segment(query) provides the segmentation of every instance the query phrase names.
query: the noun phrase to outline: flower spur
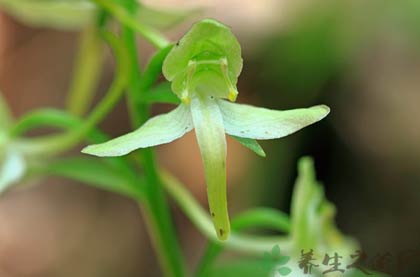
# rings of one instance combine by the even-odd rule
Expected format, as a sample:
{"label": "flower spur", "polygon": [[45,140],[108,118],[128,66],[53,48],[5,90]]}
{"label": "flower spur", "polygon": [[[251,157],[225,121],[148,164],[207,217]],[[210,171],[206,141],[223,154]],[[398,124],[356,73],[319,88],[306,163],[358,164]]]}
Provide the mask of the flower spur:
{"label": "flower spur", "polygon": [[137,149],[149,147],[171,142],[181,137],[194,128],[200,150],[205,171],[209,209],[217,235],[220,240],[226,240],[230,232],[230,227],[227,204],[226,187],[226,134],[251,141],[281,138],[297,131],[324,118],[329,112],[329,107],[322,105],[301,109],[297,109],[282,111],[268,109],[233,103],[238,93],[236,87],[237,80],[242,68],[242,62],[240,45],[229,28],[213,19],[205,19],[195,24],[172,49],[167,56],[163,65],[163,74],[172,84],[171,89],[181,100],[181,104],[169,113],[156,116],[150,119],[138,129],[134,131],[101,144],[87,146],[81,152],[98,156],[121,156]]}

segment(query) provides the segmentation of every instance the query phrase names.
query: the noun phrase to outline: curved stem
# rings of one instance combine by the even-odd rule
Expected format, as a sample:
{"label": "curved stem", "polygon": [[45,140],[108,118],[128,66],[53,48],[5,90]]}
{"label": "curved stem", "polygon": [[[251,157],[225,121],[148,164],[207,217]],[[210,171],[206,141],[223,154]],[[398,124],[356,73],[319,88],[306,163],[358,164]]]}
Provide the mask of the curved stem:
{"label": "curved stem", "polygon": [[92,101],[100,75],[103,62],[104,53],[103,52],[102,42],[98,34],[98,28],[94,24],[83,31],[80,38],[80,44],[75,64],[72,83],[68,93],[67,104],[67,110],[71,113],[77,116],[84,115]]}
{"label": "curved stem", "polygon": [[107,0],[93,0],[96,4],[100,6],[106,10],[110,13],[123,24],[129,27],[138,33],[159,49],[164,48],[171,43],[163,36],[161,34],[150,27],[142,24],[139,22],[122,7],[115,4],[111,1]]}
{"label": "curved stem", "polygon": [[103,37],[110,45],[113,48],[117,63],[116,76],[106,95],[91,113],[80,128],[67,133],[38,138],[24,139],[20,140],[17,145],[21,150],[31,155],[50,155],[59,153],[65,151],[79,143],[87,133],[105,117],[112,109],[121,97],[128,81],[129,71],[129,58],[123,45],[116,36],[109,32],[103,32]]}

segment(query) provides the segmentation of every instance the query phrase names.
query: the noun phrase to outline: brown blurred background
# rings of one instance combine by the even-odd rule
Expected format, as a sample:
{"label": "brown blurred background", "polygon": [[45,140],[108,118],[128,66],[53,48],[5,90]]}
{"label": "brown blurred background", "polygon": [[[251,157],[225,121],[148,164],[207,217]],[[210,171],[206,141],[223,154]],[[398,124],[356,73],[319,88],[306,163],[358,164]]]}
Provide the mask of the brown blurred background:
{"label": "brown blurred background", "polygon": [[[325,183],[327,197],[338,207],[337,221],[341,231],[358,239],[370,258],[389,252],[392,256],[384,270],[400,276],[417,276],[420,272],[419,258],[398,271],[394,265],[400,253],[411,250],[420,250],[420,224],[417,213],[420,208],[420,108],[420,2],[414,0],[387,2],[377,0],[317,1],[278,1],[274,0],[254,1],[221,0],[215,1],[190,1],[160,0],[149,4],[166,7],[204,6],[207,10],[206,16],[215,17],[230,25],[238,36],[243,49],[244,67],[239,83],[240,95],[238,101],[279,109],[289,109],[323,103],[329,105],[332,111],[326,120],[282,140],[261,142],[268,155],[266,159],[259,158],[235,142],[229,141],[228,163],[230,208],[233,214],[251,207],[261,205],[274,207],[287,211],[293,183],[296,176],[296,160],[303,155],[312,155],[315,159],[319,179]],[[138,207],[126,198],[61,179],[48,179],[38,185],[11,191],[0,198],[0,276],[160,276]],[[47,106],[64,107],[78,38],[77,33],[27,27],[6,15],[0,14],[0,86],[16,118],[34,108]],[[160,162],[182,180],[205,205],[206,201],[203,171],[195,139],[192,133],[178,141],[158,148]],[[174,214],[185,252],[192,268],[204,246],[204,240],[174,205]],[[113,135],[123,134],[129,129],[123,102],[101,126]],[[104,91],[112,77],[112,63],[108,62],[103,74],[99,93]],[[169,37],[176,39],[187,29],[190,21],[167,33]],[[144,58],[149,55],[151,48],[142,44],[139,50]],[[157,106],[155,113],[165,111],[167,107]]]}

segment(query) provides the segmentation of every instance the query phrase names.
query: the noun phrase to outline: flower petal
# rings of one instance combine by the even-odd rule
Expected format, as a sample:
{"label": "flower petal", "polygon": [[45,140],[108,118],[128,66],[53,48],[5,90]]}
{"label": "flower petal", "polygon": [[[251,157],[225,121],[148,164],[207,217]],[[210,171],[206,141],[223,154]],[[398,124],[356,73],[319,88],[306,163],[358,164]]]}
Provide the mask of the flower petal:
{"label": "flower petal", "polygon": [[88,146],[81,151],[84,153],[99,156],[121,156],[140,148],[145,148],[171,142],[181,137],[192,129],[193,126],[189,109],[185,105],[181,104],[174,110],[166,114],[159,115],[150,119],[138,129],[134,131],[101,144],[92,145]]}
{"label": "flower petal", "polygon": [[199,145],[204,166],[207,186],[207,190],[209,206],[213,222],[217,235],[220,240],[226,240],[230,232],[230,227],[227,207],[226,186],[226,140],[222,116],[216,101],[209,98],[202,98],[194,97],[191,102],[191,112],[196,133],[197,140]]}
{"label": "flower petal", "polygon": [[284,137],[320,120],[324,118],[329,113],[330,109],[324,105],[320,105],[307,108],[288,110],[282,111],[256,107],[248,105],[232,103],[222,100],[218,100],[223,119],[226,132],[230,135],[247,138],[256,139],[272,139]]}

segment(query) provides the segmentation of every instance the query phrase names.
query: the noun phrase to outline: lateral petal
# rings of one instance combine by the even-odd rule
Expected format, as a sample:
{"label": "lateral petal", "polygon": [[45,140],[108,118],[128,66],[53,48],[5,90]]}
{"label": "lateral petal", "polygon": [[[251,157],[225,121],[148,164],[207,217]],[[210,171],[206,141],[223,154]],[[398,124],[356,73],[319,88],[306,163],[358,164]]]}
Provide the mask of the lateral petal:
{"label": "lateral petal", "polygon": [[190,111],[185,105],[181,104],[174,110],[168,113],[156,116],[150,119],[138,129],[134,131],[111,140],[104,143],[88,146],[81,151],[84,153],[99,156],[121,156],[129,153],[137,149],[149,147],[171,142],[181,137],[193,128]]}
{"label": "lateral petal", "polygon": [[221,100],[217,100],[222,113],[224,126],[227,134],[245,138],[258,139],[262,140],[267,139],[274,139],[283,137],[293,133],[324,118],[330,111],[329,107],[322,105],[314,106],[309,108],[305,108],[288,110],[273,110],[241,104],[233,103]]}

